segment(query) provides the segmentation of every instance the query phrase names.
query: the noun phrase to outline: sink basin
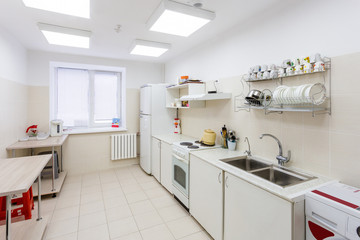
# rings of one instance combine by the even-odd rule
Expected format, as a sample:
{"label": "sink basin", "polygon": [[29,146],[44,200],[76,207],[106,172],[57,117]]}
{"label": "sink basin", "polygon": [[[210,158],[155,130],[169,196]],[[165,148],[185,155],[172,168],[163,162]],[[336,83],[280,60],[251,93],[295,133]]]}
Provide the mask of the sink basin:
{"label": "sink basin", "polygon": [[284,187],[286,187],[301,183],[316,178],[314,177],[303,174],[287,169],[285,169],[281,167],[272,166],[265,169],[261,169],[257,171],[253,171],[252,174],[253,174],[269,181],[277,185]]}
{"label": "sink basin", "polygon": [[251,171],[268,167],[271,165],[269,164],[267,164],[260,161],[255,160],[250,157],[245,157],[241,158],[237,157],[238,158],[232,158],[224,159],[220,160],[222,161],[233,166],[241,169],[247,171]]}
{"label": "sink basin", "polygon": [[284,187],[292,186],[307,181],[314,179],[315,177],[301,173],[281,166],[277,166],[269,163],[270,164],[260,161],[256,160],[251,157],[247,157],[237,157],[224,159],[220,159],[220,161],[224,162],[242,170],[244,170],[250,173],[273,183],[279,186]]}

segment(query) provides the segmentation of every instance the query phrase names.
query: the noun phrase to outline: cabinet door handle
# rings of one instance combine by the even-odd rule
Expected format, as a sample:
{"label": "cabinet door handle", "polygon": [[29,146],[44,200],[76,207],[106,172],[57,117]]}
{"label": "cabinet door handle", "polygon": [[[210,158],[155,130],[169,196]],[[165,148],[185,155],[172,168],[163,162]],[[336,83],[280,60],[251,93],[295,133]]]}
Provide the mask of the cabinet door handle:
{"label": "cabinet door handle", "polygon": [[221,183],[221,181],[220,176],[221,178],[221,171],[218,175],[218,182]]}
{"label": "cabinet door handle", "polygon": [[225,185],[228,189],[228,176],[226,176],[225,181]]}

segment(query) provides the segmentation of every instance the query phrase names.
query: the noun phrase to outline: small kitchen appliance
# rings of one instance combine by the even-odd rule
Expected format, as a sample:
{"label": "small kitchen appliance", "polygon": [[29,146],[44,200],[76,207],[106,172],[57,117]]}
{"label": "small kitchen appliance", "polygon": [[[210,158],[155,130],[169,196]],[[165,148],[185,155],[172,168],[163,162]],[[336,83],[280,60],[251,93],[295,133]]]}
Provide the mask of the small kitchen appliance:
{"label": "small kitchen appliance", "polygon": [[185,142],[177,142],[173,143],[172,148],[172,178],[173,192],[176,198],[187,208],[189,207],[189,168],[190,152],[193,151],[203,150],[221,147],[218,145],[214,145],[210,146],[200,142],[201,141],[187,141]]}
{"label": "small kitchen appliance", "polygon": [[215,145],[216,134],[213,130],[209,129],[205,129],[202,137],[200,141],[200,142],[206,145],[213,146],[211,145]]}
{"label": "small kitchen appliance", "polygon": [[55,119],[50,122],[50,134],[52,137],[57,136],[62,136],[63,132],[63,121],[59,119]]}
{"label": "small kitchen appliance", "polygon": [[28,127],[26,131],[26,133],[27,133],[29,137],[36,137],[38,132],[37,127],[39,125],[32,125]]}
{"label": "small kitchen appliance", "polygon": [[333,183],[328,185],[321,187],[306,194],[305,202],[306,224],[306,240],[339,240],[343,239],[350,240],[360,240],[360,189],[339,183]]}

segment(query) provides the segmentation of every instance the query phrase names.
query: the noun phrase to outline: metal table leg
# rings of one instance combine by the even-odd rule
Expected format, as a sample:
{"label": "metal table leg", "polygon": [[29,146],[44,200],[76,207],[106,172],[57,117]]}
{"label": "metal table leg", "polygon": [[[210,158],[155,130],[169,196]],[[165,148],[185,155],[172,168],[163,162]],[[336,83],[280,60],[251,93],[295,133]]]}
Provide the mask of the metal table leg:
{"label": "metal table leg", "polygon": [[60,146],[61,152],[61,167],[60,172],[64,171],[63,170],[63,149],[62,145]]}
{"label": "metal table leg", "polygon": [[42,219],[41,214],[41,172],[40,175],[38,177],[38,216],[37,221],[40,221]]}
{"label": "metal table leg", "polygon": [[54,149],[54,145],[52,148],[52,191],[55,191],[54,180],[55,182],[55,158]]}
{"label": "metal table leg", "polygon": [[6,240],[10,240],[11,238],[11,230],[10,232],[11,225],[10,227],[11,223],[11,196],[9,195],[7,196],[6,197]]}

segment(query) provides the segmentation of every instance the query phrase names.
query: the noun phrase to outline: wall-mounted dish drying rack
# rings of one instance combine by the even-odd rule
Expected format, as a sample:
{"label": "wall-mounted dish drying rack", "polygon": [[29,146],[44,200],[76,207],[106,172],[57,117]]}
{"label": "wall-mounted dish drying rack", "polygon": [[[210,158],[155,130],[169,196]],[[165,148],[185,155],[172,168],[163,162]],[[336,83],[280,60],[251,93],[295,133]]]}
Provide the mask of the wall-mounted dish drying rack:
{"label": "wall-mounted dish drying rack", "polygon": [[[243,87],[243,91],[238,95],[234,97],[234,110],[235,112],[243,110],[249,111],[252,109],[263,110],[265,114],[273,113],[294,112],[311,112],[313,117],[319,114],[327,114],[331,115],[331,59],[326,57],[323,60],[325,64],[325,71],[297,74],[293,74],[293,75],[267,79],[246,80],[245,75],[242,78],[241,83]],[[258,100],[252,101],[246,98],[249,92],[254,89],[260,90],[262,94]],[[279,94],[279,88],[283,86],[288,86],[289,90],[288,94]],[[317,86],[313,92],[309,86],[306,92],[305,85]]]}

